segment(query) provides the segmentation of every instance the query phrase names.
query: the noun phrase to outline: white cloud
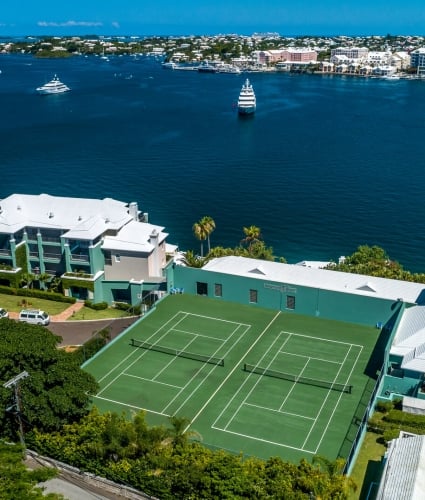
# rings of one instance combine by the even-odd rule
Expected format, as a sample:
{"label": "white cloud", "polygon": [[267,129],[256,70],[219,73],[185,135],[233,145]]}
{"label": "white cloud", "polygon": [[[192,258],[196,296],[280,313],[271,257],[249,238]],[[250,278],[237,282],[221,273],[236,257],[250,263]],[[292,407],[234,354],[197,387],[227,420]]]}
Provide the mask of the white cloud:
{"label": "white cloud", "polygon": [[46,27],[72,27],[81,26],[86,27],[99,26],[103,26],[103,23],[99,22],[82,21],[78,21],[68,20],[70,21],[62,22],[56,22],[38,21],[37,25],[39,26]]}
{"label": "white cloud", "polygon": [[112,26],[115,28],[120,28],[120,26],[119,22],[114,21],[113,23],[112,21]]}

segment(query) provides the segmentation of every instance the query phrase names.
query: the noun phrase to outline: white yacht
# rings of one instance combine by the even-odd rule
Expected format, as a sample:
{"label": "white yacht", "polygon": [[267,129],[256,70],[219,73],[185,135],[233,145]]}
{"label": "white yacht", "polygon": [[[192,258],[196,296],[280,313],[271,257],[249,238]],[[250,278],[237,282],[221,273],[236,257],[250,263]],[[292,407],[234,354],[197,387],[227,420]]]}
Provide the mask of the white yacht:
{"label": "white yacht", "polygon": [[243,115],[252,114],[256,111],[256,97],[252,86],[248,78],[244,84],[239,95],[238,104],[238,110],[239,114]]}
{"label": "white yacht", "polygon": [[59,80],[56,74],[55,74],[53,79],[49,82],[41,86],[36,89],[38,93],[43,94],[57,94],[66,92],[70,90],[71,89]]}

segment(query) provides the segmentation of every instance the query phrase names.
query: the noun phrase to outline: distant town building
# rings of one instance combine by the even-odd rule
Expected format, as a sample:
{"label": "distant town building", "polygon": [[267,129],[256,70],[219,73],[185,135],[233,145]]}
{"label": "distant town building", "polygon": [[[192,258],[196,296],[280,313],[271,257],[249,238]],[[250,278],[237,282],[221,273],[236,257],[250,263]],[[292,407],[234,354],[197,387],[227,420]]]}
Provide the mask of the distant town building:
{"label": "distant town building", "polygon": [[410,64],[412,68],[416,68],[418,74],[425,74],[425,48],[421,48],[411,52],[410,57]]}

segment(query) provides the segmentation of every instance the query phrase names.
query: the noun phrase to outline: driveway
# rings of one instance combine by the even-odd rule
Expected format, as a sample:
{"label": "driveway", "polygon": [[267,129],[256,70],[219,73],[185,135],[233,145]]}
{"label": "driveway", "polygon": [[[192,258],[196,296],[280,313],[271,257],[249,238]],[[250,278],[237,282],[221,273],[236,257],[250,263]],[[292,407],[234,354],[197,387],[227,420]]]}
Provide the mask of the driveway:
{"label": "driveway", "polygon": [[111,340],[115,338],[127,328],[137,321],[140,317],[136,316],[134,317],[130,317],[113,319],[81,321],[52,321],[47,328],[53,333],[60,336],[62,339],[60,346],[71,345],[82,345],[98,332],[104,329],[107,329],[109,333],[109,339]]}

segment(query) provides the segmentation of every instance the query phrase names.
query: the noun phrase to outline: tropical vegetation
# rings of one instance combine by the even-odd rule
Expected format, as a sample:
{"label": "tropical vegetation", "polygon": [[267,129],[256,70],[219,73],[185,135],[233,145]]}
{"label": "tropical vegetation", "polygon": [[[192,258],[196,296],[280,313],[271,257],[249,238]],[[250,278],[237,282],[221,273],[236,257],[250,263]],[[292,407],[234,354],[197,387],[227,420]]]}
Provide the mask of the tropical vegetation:
{"label": "tropical vegetation", "polygon": [[7,382],[26,370],[28,376],[19,382],[19,394],[24,408],[23,417],[20,413],[13,388],[0,385],[0,438],[17,439],[19,430],[18,421],[22,421],[24,434],[35,428],[46,432],[56,430],[69,421],[77,421],[88,412],[91,394],[97,390],[97,383],[91,375],[81,369],[78,358],[58,348],[60,338],[41,326],[30,325],[3,318],[0,322],[0,381]]}
{"label": "tropical vegetation", "polygon": [[330,263],[327,267],[327,269],[358,274],[362,274],[366,275],[420,283],[425,283],[425,273],[412,273],[404,269],[402,265],[396,261],[390,258],[385,250],[378,246],[360,245],[352,255],[343,258],[337,263]]}
{"label": "tropical vegetation", "polygon": [[[233,255],[272,261],[276,259],[273,253],[272,247],[267,247],[262,238],[261,231],[259,227],[253,225],[243,228],[244,238],[240,241],[239,245],[233,248],[227,248],[219,246],[211,247],[210,242],[210,236],[216,227],[213,219],[206,216],[192,226],[193,234],[201,243],[201,250],[200,255],[196,254],[192,249],[185,252],[184,262],[187,266],[200,268],[210,260],[215,258]],[[208,241],[208,252],[204,257],[203,246],[203,241]],[[279,262],[285,262],[285,258],[280,258]]]}
{"label": "tropical vegetation", "polygon": [[143,411],[136,414],[130,419],[125,414],[107,413],[101,414],[94,408],[77,423],[65,424],[62,429],[51,433],[32,432],[31,445],[41,453],[72,464],[84,470],[93,472],[118,482],[123,482],[162,500],[210,498],[229,499],[255,498],[260,499],[344,499],[355,487],[351,480],[341,473],[344,464],[343,460],[331,461],[317,456],[312,464],[304,460],[297,464],[286,462],[276,456],[265,460],[231,454],[223,450],[213,451],[203,446],[198,440],[200,436],[191,436],[185,433],[188,423],[185,418],[171,417],[169,427],[148,427]]}
{"label": "tropical vegetation", "polygon": [[0,440],[0,500],[61,500],[64,496],[51,493],[45,494],[42,487],[37,484],[57,476],[57,470],[52,468],[42,467],[32,470],[28,469],[22,460],[23,454],[22,446]]}

